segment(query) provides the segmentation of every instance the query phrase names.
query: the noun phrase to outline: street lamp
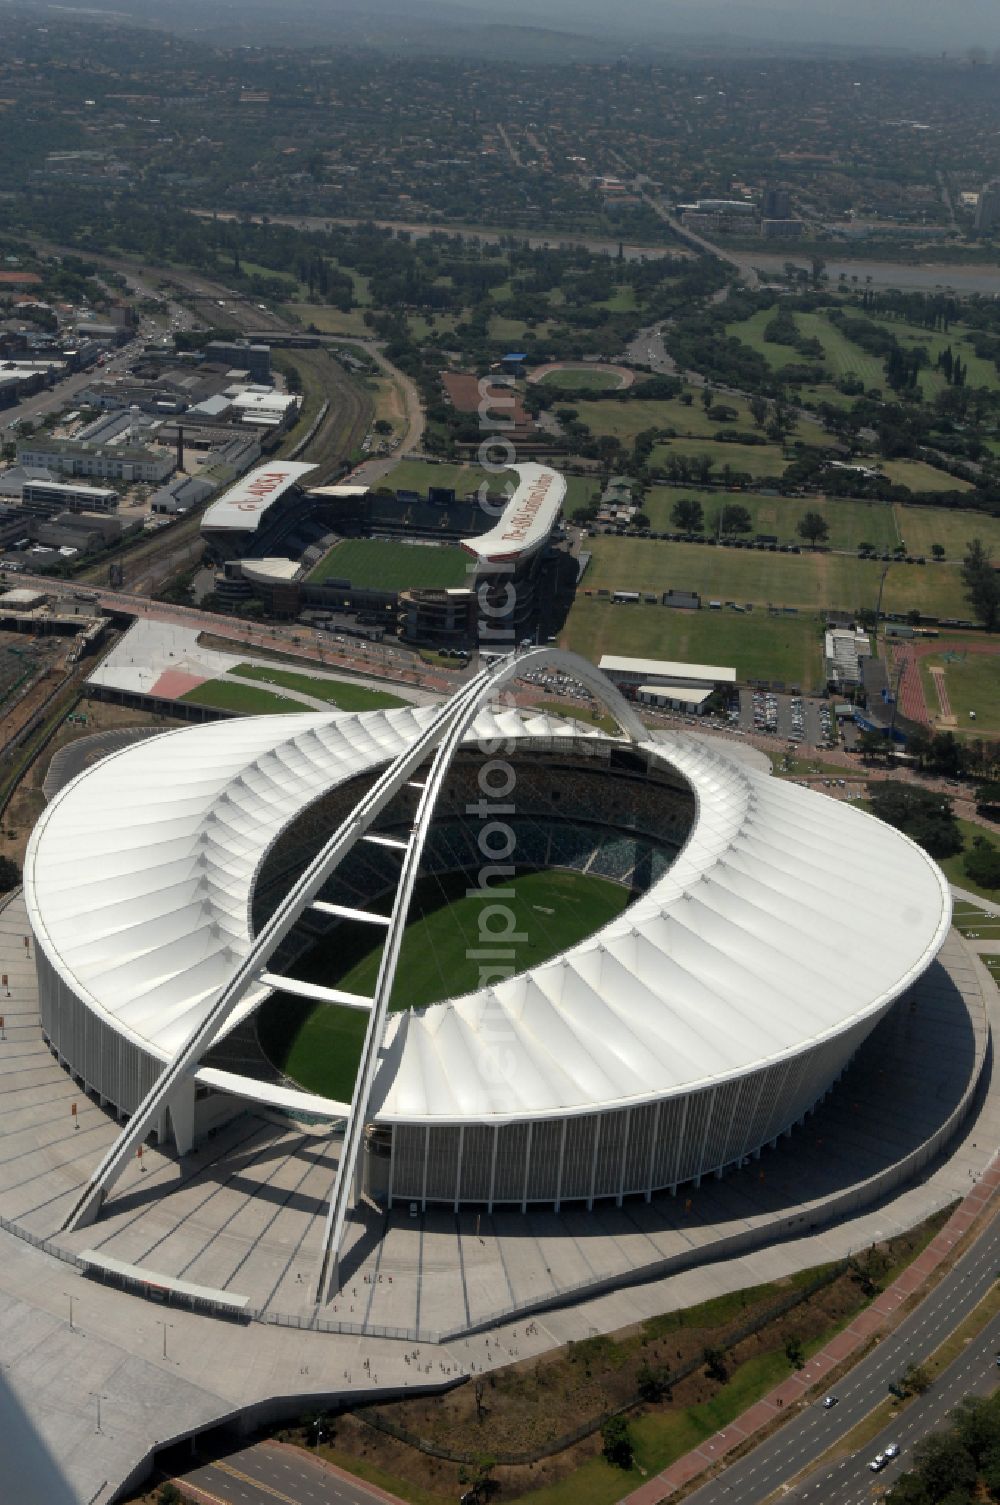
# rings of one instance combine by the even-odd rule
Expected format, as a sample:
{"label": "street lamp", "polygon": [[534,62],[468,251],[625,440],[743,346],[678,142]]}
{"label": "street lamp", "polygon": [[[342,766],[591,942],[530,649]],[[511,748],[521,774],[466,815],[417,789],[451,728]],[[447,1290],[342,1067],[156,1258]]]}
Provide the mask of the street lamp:
{"label": "street lamp", "polygon": [[69,1326],[71,1332],[75,1331],[74,1322],[74,1303],[75,1297],[73,1293],[63,1293],[67,1298],[69,1302]]}
{"label": "street lamp", "polygon": [[163,1334],[162,1355],[165,1360],[168,1358],[167,1349],[167,1332],[168,1328],[172,1329],[173,1325],[162,1319],[154,1319],[157,1325],[161,1326],[163,1330]]}

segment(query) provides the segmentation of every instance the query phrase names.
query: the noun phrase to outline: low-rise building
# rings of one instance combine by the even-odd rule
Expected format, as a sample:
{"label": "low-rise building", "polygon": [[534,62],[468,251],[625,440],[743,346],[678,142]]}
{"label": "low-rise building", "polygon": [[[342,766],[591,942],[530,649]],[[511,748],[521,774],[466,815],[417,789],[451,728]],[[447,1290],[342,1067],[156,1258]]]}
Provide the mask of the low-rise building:
{"label": "low-rise building", "polygon": [[41,517],[52,517],[61,512],[80,513],[112,513],[117,511],[120,500],[119,493],[112,488],[101,488],[78,484],[41,480],[32,480],[25,483],[21,492],[21,505],[25,511]]}

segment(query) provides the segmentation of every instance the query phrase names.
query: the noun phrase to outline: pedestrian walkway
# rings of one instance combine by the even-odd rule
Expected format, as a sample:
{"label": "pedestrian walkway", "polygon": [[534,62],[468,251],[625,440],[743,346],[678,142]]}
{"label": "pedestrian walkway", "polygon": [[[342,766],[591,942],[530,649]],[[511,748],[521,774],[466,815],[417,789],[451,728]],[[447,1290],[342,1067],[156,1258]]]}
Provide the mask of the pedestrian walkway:
{"label": "pedestrian walkway", "polygon": [[845,1329],[839,1333],[800,1370],[791,1375],[727,1426],[625,1497],[619,1505],[657,1505],[756,1437],[760,1439],[778,1418],[788,1413],[828,1376],[838,1370],[898,1317],[904,1304],[923,1287],[984,1212],[1000,1187],[1000,1164],[995,1160],[930,1244],[882,1294]]}

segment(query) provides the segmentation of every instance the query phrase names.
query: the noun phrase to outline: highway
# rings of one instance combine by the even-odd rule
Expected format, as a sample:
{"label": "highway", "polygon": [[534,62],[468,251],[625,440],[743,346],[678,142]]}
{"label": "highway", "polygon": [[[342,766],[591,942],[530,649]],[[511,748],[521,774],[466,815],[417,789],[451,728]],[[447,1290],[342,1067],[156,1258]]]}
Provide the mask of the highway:
{"label": "highway", "polygon": [[[805,1407],[772,1435],[687,1498],[698,1505],[757,1505],[813,1464],[889,1396],[888,1387],[913,1364],[927,1359],[995,1284],[1000,1268],[1000,1217],[997,1213],[982,1234],[914,1311],[831,1389],[840,1398],[834,1409],[823,1410],[821,1398]],[[925,1395],[904,1407],[899,1419],[857,1453],[825,1469],[821,1478],[810,1477],[782,1498],[808,1501],[810,1505],[848,1505],[852,1501],[869,1500],[876,1477],[883,1488],[909,1465],[914,1441],[942,1424],[949,1409],[970,1389],[993,1389],[998,1374],[993,1351],[1000,1345],[1000,1321],[998,1317],[938,1379]],[[868,1461],[891,1440],[900,1443],[902,1456],[876,1476],[868,1468]]]}
{"label": "highway", "polygon": [[391,1497],[365,1487],[363,1482],[330,1469],[304,1451],[264,1441],[213,1461],[202,1462],[174,1478],[186,1497],[206,1505],[278,1505],[382,1505]]}

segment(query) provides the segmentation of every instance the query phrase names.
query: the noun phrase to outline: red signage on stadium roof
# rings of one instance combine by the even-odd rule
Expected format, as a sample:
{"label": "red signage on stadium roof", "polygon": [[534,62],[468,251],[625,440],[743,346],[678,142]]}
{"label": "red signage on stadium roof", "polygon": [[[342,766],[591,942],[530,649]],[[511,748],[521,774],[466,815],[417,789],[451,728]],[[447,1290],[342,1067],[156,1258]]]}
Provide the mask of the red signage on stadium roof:
{"label": "red signage on stadium roof", "polygon": [[264,507],[274,491],[290,479],[288,472],[281,470],[259,472],[244,488],[250,499],[238,501],[234,504],[239,511],[259,511]]}
{"label": "red signage on stadium roof", "polygon": [[550,473],[540,478],[531,486],[524,499],[510,518],[504,517],[505,531],[501,536],[503,540],[518,543],[524,542],[537,515],[545,500],[555,476]]}

